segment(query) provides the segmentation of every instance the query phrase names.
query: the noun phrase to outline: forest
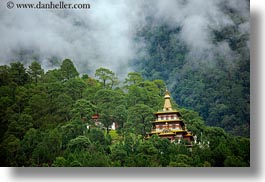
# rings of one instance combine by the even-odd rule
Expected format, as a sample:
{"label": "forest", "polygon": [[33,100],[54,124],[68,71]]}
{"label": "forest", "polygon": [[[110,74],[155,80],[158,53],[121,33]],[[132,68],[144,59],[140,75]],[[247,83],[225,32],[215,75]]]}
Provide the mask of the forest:
{"label": "forest", "polygon": [[[239,25],[248,21],[236,13],[238,12],[228,9],[224,9],[234,22],[234,25],[228,26],[218,30],[210,29],[211,35],[209,43],[215,46],[198,53],[194,53],[192,49],[183,40],[181,36],[182,27],[178,25],[170,25],[164,24],[154,27],[152,20],[138,33],[136,40],[145,41],[146,45],[144,49],[147,53],[135,61],[132,66],[145,78],[151,80],[160,79],[164,80],[167,86],[171,89],[172,95],[177,103],[181,106],[199,112],[205,121],[207,125],[222,127],[227,131],[233,134],[248,137],[250,136],[250,57],[248,41],[249,41],[249,32],[241,33]],[[226,49],[217,47],[227,45]]]}
{"label": "forest", "polygon": [[[149,140],[145,139],[146,132],[150,131],[151,127],[150,121],[154,120],[154,113],[163,107],[164,95],[167,83],[162,79],[145,75],[150,71],[140,72],[130,72],[122,82],[113,71],[106,68],[99,67],[92,76],[79,73],[74,64],[74,60],[64,59],[58,68],[52,69],[45,72],[40,63],[33,61],[26,67],[22,62],[13,62],[8,65],[0,65],[0,142],[0,166],[49,167],[250,167],[250,139],[243,130],[242,135],[231,132],[224,127],[225,121],[232,122],[227,127],[235,126],[241,118],[250,116],[246,112],[245,96],[240,100],[236,99],[249,90],[248,82],[240,83],[240,78],[249,76],[244,71],[247,66],[242,65],[243,72],[227,75],[229,77],[237,77],[238,81],[232,83],[225,79],[217,78],[225,73],[216,74],[213,69],[211,77],[203,83],[204,73],[188,72],[195,75],[187,85],[188,78],[192,75],[184,75],[178,79],[178,87],[173,87],[169,89],[175,95],[171,101],[174,107],[179,110],[189,131],[198,137],[198,144],[194,144],[191,150],[182,143],[178,144],[154,135]],[[219,104],[205,99],[210,90],[201,90],[196,87],[212,87],[212,94],[209,98],[219,98]],[[91,118],[95,114],[99,114],[102,125],[97,126]],[[202,80],[192,89],[194,93],[186,95],[189,86],[194,84],[196,80]],[[112,122],[117,122],[119,127],[115,130],[111,130]],[[207,105],[207,111],[200,113],[204,105],[212,102],[213,105]],[[223,87],[219,88],[216,79],[223,80]],[[226,99],[234,99],[235,103],[228,102],[221,104]],[[192,110],[187,103],[195,105],[197,109]],[[234,95],[230,95],[228,86],[232,87]],[[222,98],[222,95],[227,95],[232,98]],[[175,68],[168,66],[173,69],[180,69],[181,65]],[[149,61],[143,63],[153,64]]]}

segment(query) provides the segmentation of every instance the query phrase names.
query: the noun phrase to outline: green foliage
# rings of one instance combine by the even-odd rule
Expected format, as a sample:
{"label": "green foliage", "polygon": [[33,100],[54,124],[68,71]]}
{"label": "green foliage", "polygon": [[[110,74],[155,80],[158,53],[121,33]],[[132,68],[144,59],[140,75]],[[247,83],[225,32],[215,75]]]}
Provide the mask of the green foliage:
{"label": "green foliage", "polygon": [[16,137],[13,135],[8,135],[1,143],[1,149],[0,147],[1,154],[0,158],[3,166],[17,166],[16,160],[14,160],[17,152],[20,146],[20,140]]}
{"label": "green foliage", "polygon": [[95,73],[95,77],[98,78],[104,89],[105,88],[112,88],[118,84],[118,80],[116,76],[115,77],[115,73],[108,69],[104,68],[98,68]]}
{"label": "green foliage", "polygon": [[79,136],[69,141],[68,146],[68,150],[69,148],[70,152],[75,152],[84,151],[88,150],[91,142],[90,142],[89,138],[88,138],[84,136]]}
{"label": "green foliage", "polygon": [[143,77],[139,74],[141,73],[134,72],[130,72],[129,74],[128,72],[128,78],[125,79],[124,83],[126,87],[128,87],[132,85],[136,85],[142,82],[143,81]]}
{"label": "green foliage", "polygon": [[219,30],[209,29],[212,34],[210,41],[217,47],[222,46],[227,43],[231,51],[228,56],[226,51],[214,51],[209,54],[205,52],[202,57],[198,57],[183,40],[180,24],[170,25],[163,24],[154,26],[153,21],[148,21],[145,27],[137,33],[137,39],[144,40],[146,44],[144,49],[138,51],[146,53],[134,64],[136,70],[141,73],[142,77],[151,80],[161,79],[165,81],[175,101],[181,106],[199,112],[205,121],[207,125],[217,126],[223,128],[231,133],[236,135],[249,137],[250,131],[250,67],[250,59],[248,42],[249,40],[249,32],[242,33],[240,29],[241,24],[249,21],[241,17],[240,13],[232,10],[225,6],[220,10],[223,11],[234,21],[233,25],[226,26]]}
{"label": "green foliage", "polygon": [[80,119],[82,119],[89,120],[91,116],[95,111],[95,106],[89,101],[85,99],[79,99],[79,101],[78,99],[74,105],[73,104],[73,109],[71,110],[71,114],[73,118]]}
{"label": "green foliage", "polygon": [[102,145],[108,144],[106,142],[106,141],[103,131],[97,128],[93,128],[89,131],[88,136],[93,143],[98,143]]}
{"label": "green foliage", "polygon": [[82,79],[78,78],[74,79],[72,78],[68,80],[67,80],[64,85],[65,93],[72,98],[72,100],[76,101],[77,100],[83,98],[83,93],[86,87],[86,85],[84,81]]}
{"label": "green foliage", "polygon": [[30,77],[36,85],[38,83],[39,79],[43,76],[44,72],[44,71],[41,67],[41,66],[38,62],[34,61],[33,61],[29,67],[28,73]]}
{"label": "green foliage", "polygon": [[120,144],[116,144],[112,147],[111,152],[111,153],[110,157],[113,162],[114,160],[114,166],[119,167],[124,166],[126,159],[128,156],[127,157],[127,152],[124,147],[124,146]]}
{"label": "green foliage", "polygon": [[63,78],[69,80],[69,79],[77,77],[79,74],[76,69],[73,63],[70,59],[67,59],[63,60],[63,61],[61,65],[60,70],[62,77]]}
{"label": "green foliage", "polygon": [[248,165],[246,162],[242,161],[243,160],[239,158],[241,157],[232,156],[228,156],[225,160],[224,162],[224,166],[227,167],[244,167]]}
{"label": "green foliage", "polygon": [[31,116],[26,114],[22,114],[18,116],[17,120],[15,120],[11,121],[9,125],[8,124],[8,128],[7,132],[8,134],[12,134],[21,139],[22,139],[28,129],[30,129],[33,125],[33,121]]}
{"label": "green foliage", "polygon": [[53,163],[52,166],[53,167],[63,167],[67,166],[67,160],[63,157],[56,157],[56,158]]}
{"label": "green foliage", "polygon": [[98,109],[98,113],[100,114],[101,121],[104,125],[107,130],[108,133],[109,131],[109,129],[113,122],[115,122],[116,116],[114,115],[115,113],[116,108],[121,106],[125,104],[124,97],[124,93],[117,90],[101,89],[97,92],[96,92],[94,97],[95,99],[96,105]]}
{"label": "green foliage", "polygon": [[8,85],[10,83],[11,79],[10,71],[10,67],[6,65],[1,65],[0,68],[0,86]]}
{"label": "green foliage", "polygon": [[61,120],[68,121],[69,121],[71,117],[70,116],[71,110],[73,106],[73,101],[71,97],[65,94],[62,94],[60,95],[54,99],[54,101],[53,110],[54,110],[56,114],[62,118]]}
{"label": "green foliage", "polygon": [[[54,167],[73,166],[85,166],[146,167],[185,167],[194,166],[198,167],[221,166],[250,166],[250,142],[249,138],[234,136],[219,127],[206,126],[203,118],[197,111],[179,107],[172,98],[172,105],[180,111],[188,130],[197,136],[197,142],[191,149],[182,144],[172,143],[167,139],[154,135],[146,141],[145,135],[151,128],[150,121],[154,120],[154,112],[163,107],[163,98],[166,87],[163,80],[155,79],[154,81],[146,80],[137,72],[129,73],[123,85],[115,88],[117,82],[115,73],[107,69],[100,68],[97,72],[97,80],[86,75],[81,78],[70,60],[64,60],[60,69],[49,70],[45,74],[38,62],[33,62],[27,70],[21,63],[13,63],[9,66],[0,66],[0,117],[1,126],[0,161],[2,166],[50,166]],[[237,122],[237,115],[227,115],[231,109],[227,103],[218,103],[211,108],[209,114],[215,123],[219,121],[214,116],[221,118],[223,123]],[[98,127],[91,118],[95,114],[99,114],[98,121],[102,123],[104,127]],[[116,131],[109,129],[113,122],[119,124]],[[242,88],[234,86],[232,91],[236,94],[240,93]],[[194,102],[195,98],[186,98],[189,102]],[[238,110],[246,111],[244,107],[238,106]],[[243,104],[242,100],[234,101],[238,104]],[[206,87],[203,83],[199,87]]]}
{"label": "green foliage", "polygon": [[146,133],[146,132],[150,130],[151,126],[150,120],[151,122],[154,118],[153,113],[154,112],[149,106],[142,104],[136,104],[136,105],[129,108],[128,113],[128,121],[132,123],[132,124],[129,126],[133,128],[136,134],[140,134],[144,136]]}
{"label": "green foliage", "polygon": [[11,68],[10,66],[10,73],[9,71],[10,75],[11,81],[20,86],[21,86],[27,83],[29,79],[29,75],[26,73],[26,69],[22,63],[18,62],[15,62],[10,64]]}

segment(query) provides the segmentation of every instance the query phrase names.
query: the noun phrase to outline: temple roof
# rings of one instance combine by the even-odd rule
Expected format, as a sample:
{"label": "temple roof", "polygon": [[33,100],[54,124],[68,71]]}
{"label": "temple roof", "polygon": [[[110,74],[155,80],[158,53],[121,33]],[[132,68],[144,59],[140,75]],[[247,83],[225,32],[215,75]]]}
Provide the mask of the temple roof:
{"label": "temple roof", "polygon": [[165,99],[163,111],[171,111],[172,109],[171,101],[170,100],[170,94],[168,90],[167,89],[164,97],[164,99]]}

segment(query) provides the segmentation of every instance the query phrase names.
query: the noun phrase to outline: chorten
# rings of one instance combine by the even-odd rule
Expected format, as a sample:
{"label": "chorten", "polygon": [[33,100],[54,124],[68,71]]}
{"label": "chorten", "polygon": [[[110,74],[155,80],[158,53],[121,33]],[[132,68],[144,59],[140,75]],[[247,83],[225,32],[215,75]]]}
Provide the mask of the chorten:
{"label": "chorten", "polygon": [[172,107],[170,99],[170,94],[168,90],[167,90],[164,97],[165,100],[163,110],[159,110],[159,111],[154,113],[155,117],[156,117],[155,121],[152,121],[152,127],[151,132],[147,134],[147,138],[148,138],[155,134],[159,136],[160,137],[169,139],[172,142],[176,141],[175,142],[179,143],[183,142],[188,146],[192,146],[192,141],[194,141],[194,138],[191,132],[187,131],[186,125],[183,121],[182,116],[178,110],[174,109],[172,109]]}

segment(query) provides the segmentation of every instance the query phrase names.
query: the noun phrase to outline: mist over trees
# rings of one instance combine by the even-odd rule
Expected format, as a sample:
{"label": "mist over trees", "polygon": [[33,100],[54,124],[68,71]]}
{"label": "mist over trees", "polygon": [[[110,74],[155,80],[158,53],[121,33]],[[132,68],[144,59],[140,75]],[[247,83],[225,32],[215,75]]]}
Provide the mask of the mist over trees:
{"label": "mist over trees", "polygon": [[[95,73],[96,77],[91,77],[85,74],[81,75],[77,72],[73,62],[69,59],[65,59],[59,69],[50,70],[44,73],[40,64],[34,61],[27,68],[19,62],[15,62],[9,65],[0,66],[0,90],[1,98],[0,117],[1,125],[0,140],[0,158],[1,166],[29,166],[56,167],[69,166],[80,167],[85,166],[142,167],[187,167],[191,166],[198,167],[221,166],[250,166],[250,143],[249,138],[231,135],[221,128],[207,126],[199,113],[179,106],[172,100],[173,106],[181,112],[189,130],[198,138],[191,151],[184,143],[178,144],[154,135],[146,141],[145,135],[151,128],[150,122],[154,119],[153,113],[163,107],[165,87],[165,83],[161,80],[150,81],[143,78],[140,73],[134,72],[129,73],[127,78],[114,85],[105,83],[111,83],[112,78],[117,78],[115,73],[105,68],[98,68]],[[98,125],[90,118],[95,114],[99,114],[102,125]],[[118,124],[117,130],[109,129],[114,121]],[[104,82],[102,75],[108,75],[109,82]]]}
{"label": "mist over trees", "polygon": [[[137,40],[146,42],[145,54],[134,62],[134,68],[142,74],[144,78],[151,80],[160,79],[164,80],[167,86],[172,90],[172,94],[177,103],[181,106],[197,111],[205,120],[208,125],[219,126],[236,135],[246,136],[250,136],[250,63],[249,40],[249,31],[243,31],[243,29],[249,22],[249,17],[242,16],[241,12],[224,4],[219,7],[222,12],[226,12],[232,23],[219,29],[210,25],[206,32],[209,34],[207,40],[200,43],[197,48],[192,47],[183,37],[183,32],[184,26],[177,24],[170,25],[165,21],[158,26],[154,26],[156,21],[153,17],[149,17],[147,25],[137,33]],[[204,34],[196,34],[198,36],[191,40],[196,44]]]}

